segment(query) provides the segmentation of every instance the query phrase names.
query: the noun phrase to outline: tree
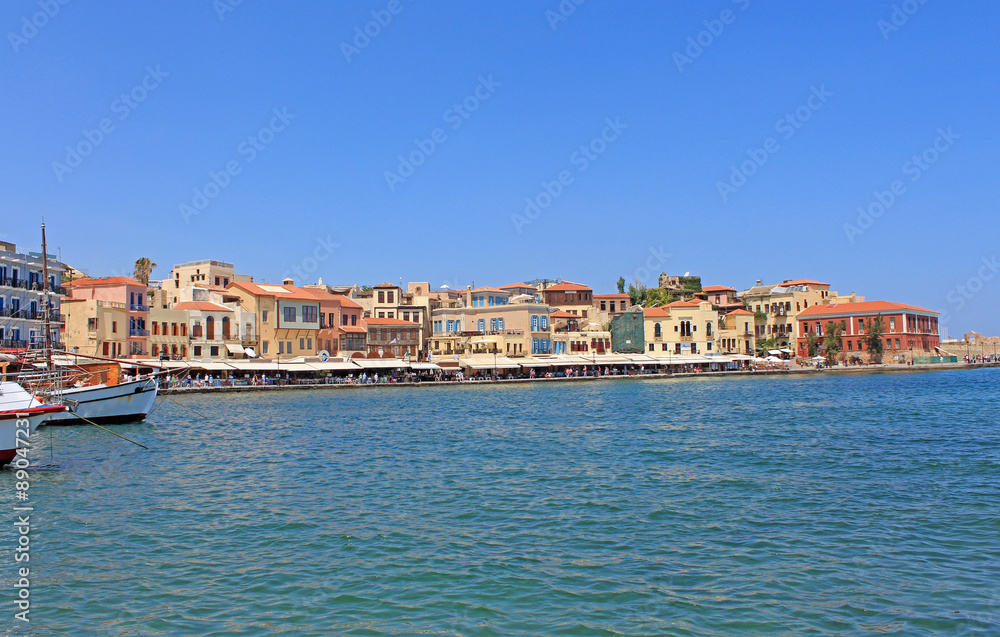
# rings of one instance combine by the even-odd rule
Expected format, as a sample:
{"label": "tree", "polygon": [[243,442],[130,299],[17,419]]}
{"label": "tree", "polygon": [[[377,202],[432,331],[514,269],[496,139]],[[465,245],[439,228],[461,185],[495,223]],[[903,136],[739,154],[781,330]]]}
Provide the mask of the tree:
{"label": "tree", "polygon": [[762,338],[758,338],[756,342],[756,346],[759,357],[764,358],[769,355],[770,350],[779,348],[775,337],[772,336],[766,339]]}
{"label": "tree", "polygon": [[629,285],[628,292],[632,305],[644,305],[647,297],[647,288],[637,279],[635,283]]}
{"label": "tree", "polygon": [[623,277],[619,277],[619,278],[617,282],[617,289],[619,294],[624,294],[625,292],[625,280]]}
{"label": "tree", "polygon": [[829,322],[824,340],[824,344],[827,354],[827,360],[832,362],[836,356],[843,349],[843,340],[842,335],[846,327],[845,322]]}
{"label": "tree", "polygon": [[134,268],[134,278],[143,284],[148,285],[150,276],[152,272],[157,266],[157,264],[152,262],[150,258],[143,257],[136,260]]}
{"label": "tree", "polygon": [[876,318],[870,319],[867,328],[863,341],[869,352],[869,357],[872,362],[881,363],[884,351],[884,344],[882,337],[886,331],[880,314]]}
{"label": "tree", "polygon": [[810,332],[806,337],[808,356],[811,357],[815,357],[818,351],[820,342],[819,337],[814,333]]}

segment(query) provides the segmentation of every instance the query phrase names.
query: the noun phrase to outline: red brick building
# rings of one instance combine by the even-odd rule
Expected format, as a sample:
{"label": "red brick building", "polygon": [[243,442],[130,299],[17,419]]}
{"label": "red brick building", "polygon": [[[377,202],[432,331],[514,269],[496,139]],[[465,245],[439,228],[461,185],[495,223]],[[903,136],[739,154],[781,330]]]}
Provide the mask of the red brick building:
{"label": "red brick building", "polygon": [[832,322],[844,322],[843,351],[848,357],[866,351],[864,340],[868,325],[877,317],[881,316],[884,327],[884,358],[903,360],[911,360],[913,355],[936,355],[940,342],[938,319],[939,313],[915,306],[885,301],[862,302],[812,306],[799,313],[796,318],[797,356],[808,357],[808,335],[813,334],[822,339],[826,333],[828,324]]}

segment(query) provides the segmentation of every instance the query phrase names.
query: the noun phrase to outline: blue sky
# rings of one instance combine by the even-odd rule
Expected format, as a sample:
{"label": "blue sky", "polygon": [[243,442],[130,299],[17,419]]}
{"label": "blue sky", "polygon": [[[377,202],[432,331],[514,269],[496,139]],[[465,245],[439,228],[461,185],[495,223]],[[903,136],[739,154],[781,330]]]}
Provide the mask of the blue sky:
{"label": "blue sky", "polygon": [[430,281],[433,285],[500,284],[538,277],[570,279],[610,293],[618,276],[653,283],[658,272],[701,274],[704,283],[747,287],[757,280],[822,279],[841,292],[906,302],[946,312],[948,332],[1000,333],[998,213],[998,10],[994,3],[890,2],[797,3],[718,0],[700,3],[553,1],[475,4],[410,0],[343,3],[186,0],[164,3],[9,0],[0,13],[4,41],[0,62],[3,154],[0,158],[0,234],[21,245],[35,246],[42,215],[64,260],[95,275],[122,273],[141,255],[153,258],[162,277],[173,263],[206,258],[233,261],[239,270],[273,282],[293,271],[329,282]]}

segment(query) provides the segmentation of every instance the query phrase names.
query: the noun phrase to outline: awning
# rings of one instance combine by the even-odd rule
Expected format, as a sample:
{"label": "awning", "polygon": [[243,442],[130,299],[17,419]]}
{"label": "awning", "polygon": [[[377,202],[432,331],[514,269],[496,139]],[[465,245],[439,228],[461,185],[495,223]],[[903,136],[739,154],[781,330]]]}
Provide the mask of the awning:
{"label": "awning", "polygon": [[473,356],[469,357],[464,357],[460,358],[460,366],[472,369],[516,369],[520,367],[520,363],[514,361],[502,356],[495,357],[491,356]]}
{"label": "awning", "polygon": [[555,365],[558,361],[555,359],[546,360],[536,359],[527,359],[524,361],[518,363],[522,367],[549,367]]}
{"label": "awning", "polygon": [[365,369],[401,369],[409,366],[403,359],[353,359],[358,366]]}
{"label": "awning", "polygon": [[226,346],[227,351],[232,354],[242,355],[245,353],[245,349],[239,344],[231,344],[227,343]]}
{"label": "awning", "polygon": [[319,361],[307,363],[308,366],[317,371],[357,371],[362,369],[352,362]]}
{"label": "awning", "polygon": [[438,365],[433,363],[412,363],[409,368],[416,371],[441,371],[442,368]]}
{"label": "awning", "polygon": [[782,353],[788,354],[792,354],[793,352],[792,350],[785,348],[781,348],[780,351]]}
{"label": "awning", "polygon": [[768,353],[771,355],[778,355],[782,353],[782,350],[778,349],[780,350],[768,350]]}
{"label": "awning", "polygon": [[216,362],[209,362],[191,361],[190,364],[191,368],[196,370],[215,371],[230,371],[234,369],[233,367],[226,363]]}
{"label": "awning", "polygon": [[277,371],[277,366],[274,362],[256,361],[234,361],[228,364],[234,369],[240,371],[265,371]]}

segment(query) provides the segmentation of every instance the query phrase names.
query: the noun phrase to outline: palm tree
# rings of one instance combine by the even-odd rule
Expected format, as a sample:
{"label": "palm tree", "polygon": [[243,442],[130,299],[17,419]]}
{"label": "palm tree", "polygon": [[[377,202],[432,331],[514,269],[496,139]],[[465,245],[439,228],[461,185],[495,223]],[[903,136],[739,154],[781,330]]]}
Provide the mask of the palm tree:
{"label": "palm tree", "polygon": [[157,264],[152,262],[148,257],[143,257],[136,260],[134,268],[134,278],[143,284],[148,285],[150,276],[152,272],[157,266]]}

